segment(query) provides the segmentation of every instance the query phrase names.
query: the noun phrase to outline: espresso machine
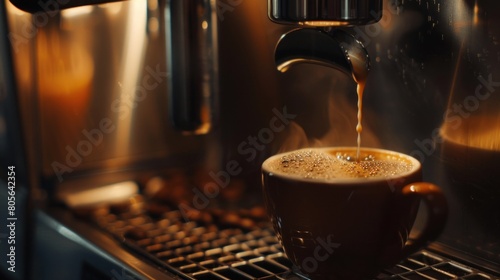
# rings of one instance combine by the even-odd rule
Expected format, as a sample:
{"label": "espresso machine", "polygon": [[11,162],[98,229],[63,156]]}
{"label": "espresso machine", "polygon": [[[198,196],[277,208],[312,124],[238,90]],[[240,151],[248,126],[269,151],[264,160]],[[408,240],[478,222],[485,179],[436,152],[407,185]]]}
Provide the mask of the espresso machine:
{"label": "espresso machine", "polygon": [[260,165],[270,154],[310,146],[351,146],[356,144],[357,85],[364,82],[362,145],[395,150],[416,157],[423,165],[425,180],[441,186],[449,202],[449,219],[441,236],[427,248],[396,265],[381,272],[377,279],[500,279],[500,178],[496,173],[500,166],[500,98],[497,89],[500,85],[500,2],[492,0],[147,0],[116,1],[82,0],[25,1],[7,0],[0,5],[0,86],[0,183],[0,279],[309,279],[294,268],[275,236],[264,213],[260,185]]}

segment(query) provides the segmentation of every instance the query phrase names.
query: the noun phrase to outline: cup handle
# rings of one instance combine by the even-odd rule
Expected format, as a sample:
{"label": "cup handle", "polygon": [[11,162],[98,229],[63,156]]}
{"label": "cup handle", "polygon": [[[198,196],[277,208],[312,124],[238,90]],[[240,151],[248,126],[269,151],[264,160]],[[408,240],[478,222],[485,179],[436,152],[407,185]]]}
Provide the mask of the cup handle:
{"label": "cup handle", "polygon": [[423,182],[417,182],[405,186],[402,190],[402,194],[404,197],[415,198],[420,198],[427,205],[428,212],[426,224],[420,234],[414,239],[409,240],[405,246],[402,253],[404,258],[418,251],[437,238],[443,229],[448,215],[448,211],[447,202],[443,193],[439,187],[431,183]]}

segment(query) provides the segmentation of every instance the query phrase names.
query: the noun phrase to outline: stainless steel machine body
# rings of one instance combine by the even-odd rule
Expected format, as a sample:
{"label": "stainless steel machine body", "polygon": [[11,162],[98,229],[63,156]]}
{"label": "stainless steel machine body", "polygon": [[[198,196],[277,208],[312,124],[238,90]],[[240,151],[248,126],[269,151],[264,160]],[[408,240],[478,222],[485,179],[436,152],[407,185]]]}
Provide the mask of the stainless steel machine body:
{"label": "stainless steel machine body", "polygon": [[[200,189],[187,187],[188,202],[206,210],[216,207],[247,208],[260,203],[260,164],[268,156],[278,152],[307,146],[356,145],[356,83],[346,72],[318,65],[298,64],[283,74],[276,69],[274,48],[282,35],[293,30],[297,26],[277,24],[268,18],[268,0],[188,1],[202,5],[195,9],[184,1],[142,1],[138,0],[86,6],[55,12],[30,14],[19,10],[6,0],[1,7],[1,39],[0,145],[2,169],[15,165],[17,214],[16,241],[16,273],[9,272],[5,229],[0,230],[0,267],[3,275],[17,279],[174,279],[174,274],[149,261],[102,231],[82,221],[66,206],[72,195],[109,186],[118,182],[136,182],[138,192],[146,192],[157,177],[169,177],[173,189],[177,181],[205,182]],[[480,279],[495,279],[500,271],[500,180],[497,171],[500,166],[500,120],[498,90],[500,83],[500,2],[492,0],[403,0],[385,0],[381,14],[377,11],[353,23],[369,23],[381,15],[377,23],[359,26],[335,25],[364,44],[371,61],[364,97],[362,145],[396,150],[414,156],[423,163],[425,179],[443,187],[450,202],[450,219],[442,236],[424,254],[441,254],[441,263],[429,264],[415,271],[403,265],[385,275],[423,275],[428,270],[450,277],[467,277],[439,270],[451,266]],[[7,207],[7,171],[1,171],[1,208]],[[287,15],[275,15],[280,19],[311,14],[293,10]],[[302,7],[321,6],[329,1],[304,1]],[[210,189],[202,189],[210,183],[218,188],[217,196],[209,197]],[[99,193],[102,199],[114,197],[115,191]],[[176,15],[189,11],[188,17],[171,18],[173,10]],[[342,1],[362,5],[376,1],[360,1]],[[184,92],[176,102],[169,94]],[[169,175],[177,172],[183,174],[183,179]],[[1,210],[0,222],[8,218]],[[62,6],[73,2],[53,1]],[[287,1],[270,1],[281,6]]]}

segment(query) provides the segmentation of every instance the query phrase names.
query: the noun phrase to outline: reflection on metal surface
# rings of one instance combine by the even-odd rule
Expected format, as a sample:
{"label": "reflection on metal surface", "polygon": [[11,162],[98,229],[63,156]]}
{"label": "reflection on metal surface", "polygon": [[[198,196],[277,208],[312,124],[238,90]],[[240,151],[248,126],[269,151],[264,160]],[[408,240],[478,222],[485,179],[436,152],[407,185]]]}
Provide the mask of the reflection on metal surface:
{"label": "reflection on metal surface", "polygon": [[466,1],[459,1],[453,6],[454,12],[453,34],[459,43],[459,49],[456,55],[447,108],[444,115],[444,120],[440,130],[441,136],[447,141],[468,147],[496,151],[500,151],[500,113],[498,109],[500,105],[500,99],[497,93],[500,83],[496,82],[498,78],[498,56],[497,44],[494,31],[488,31],[489,23],[482,19],[485,15],[485,9],[480,7],[478,1],[474,1],[473,6],[467,5]]}
{"label": "reflection on metal surface", "polygon": [[125,201],[134,195],[137,194],[139,189],[136,183],[132,181],[126,181],[109,185],[86,189],[87,190],[73,192],[71,189],[61,191],[58,195],[60,200],[66,204],[69,207],[73,208],[95,206],[104,203],[108,203],[111,201],[117,203],[123,201]]}
{"label": "reflection on metal surface", "polygon": [[116,3],[112,3],[102,4],[98,5],[99,8],[104,9],[110,16],[119,14],[124,5],[120,2],[114,2]]}
{"label": "reflection on metal surface", "polygon": [[295,24],[307,26],[330,26],[359,25],[373,23],[379,20],[381,16],[382,4],[382,0],[300,0],[296,1],[282,0],[268,0],[268,12],[270,19],[278,23],[291,24]]}
{"label": "reflection on metal surface", "polygon": [[[49,159],[57,157],[59,147],[64,147],[81,133],[80,129],[87,123],[85,118],[88,112],[93,84],[94,72],[94,64],[89,52],[73,35],[50,28],[39,30],[37,36],[37,82],[40,99],[40,106],[46,109],[40,113],[44,131],[42,135],[44,143],[53,143],[43,148],[44,158]],[[59,137],[49,140],[52,136],[58,133]],[[66,133],[61,134],[62,130]]]}
{"label": "reflection on metal surface", "polygon": [[479,24],[479,10],[478,1],[476,0],[474,5],[473,12],[473,24],[475,25]]}
{"label": "reflection on metal surface", "polygon": [[64,18],[73,18],[75,17],[87,15],[93,12],[94,8],[94,6],[81,6],[83,7],[78,7],[65,10],[62,10],[61,12],[61,16]]}
{"label": "reflection on metal surface", "polygon": [[322,21],[306,21],[302,22],[299,22],[300,25],[309,26],[319,27],[338,26],[346,26],[350,24],[345,22],[340,22]]}
{"label": "reflection on metal surface", "polygon": [[[33,158],[47,180],[55,179],[59,182],[83,172],[89,172],[116,170],[140,161],[164,159],[169,163],[187,157],[197,157],[203,153],[204,138],[198,137],[185,137],[168,124],[168,87],[164,25],[158,24],[164,18],[165,2],[151,1],[147,2],[139,0],[72,9],[35,16],[17,9],[10,2],[6,1],[10,30],[9,36],[14,56],[14,68],[23,123],[27,139],[34,151]],[[183,30],[173,30],[177,34]],[[156,8],[152,12],[148,7]]]}
{"label": "reflection on metal surface", "polygon": [[460,120],[460,124],[458,126],[458,115],[453,121],[449,120],[441,129],[441,136],[447,141],[452,142],[465,147],[483,149],[487,151],[500,151],[500,115],[497,111],[497,114],[493,114],[489,116],[475,116]]}
{"label": "reflection on metal surface", "polygon": [[145,31],[147,23],[146,14],[147,16],[146,5],[143,1],[131,1],[125,23],[125,32],[123,55],[118,76],[118,83],[120,90],[117,99],[126,102],[131,102],[136,103],[127,108],[128,112],[124,112],[116,116],[114,121],[117,125],[116,137],[121,140],[115,142],[118,144],[114,147],[118,153],[124,153],[130,150],[130,141],[133,131],[131,131],[132,123],[136,117],[135,112],[136,106],[147,97],[147,93],[142,84],[144,78],[140,76],[144,67],[143,61],[147,43]]}
{"label": "reflection on metal surface", "polygon": [[195,0],[191,1],[169,1],[165,13],[165,23],[166,41],[169,88],[168,100],[169,104],[169,117],[174,126],[186,135],[194,135],[207,134],[213,127],[213,122],[217,122],[218,96],[218,56],[217,5],[215,0]]}

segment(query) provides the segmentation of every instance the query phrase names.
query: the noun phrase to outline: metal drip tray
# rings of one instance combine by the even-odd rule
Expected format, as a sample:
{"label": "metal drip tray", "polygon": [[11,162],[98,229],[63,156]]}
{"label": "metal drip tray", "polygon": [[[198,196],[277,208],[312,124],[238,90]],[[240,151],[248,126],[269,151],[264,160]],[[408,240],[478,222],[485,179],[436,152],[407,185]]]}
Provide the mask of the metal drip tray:
{"label": "metal drip tray", "polygon": [[377,279],[479,279],[499,279],[487,274],[467,266],[451,260],[434,253],[424,250],[403,261],[391,269],[387,269],[378,276]]}
{"label": "metal drip tray", "polygon": [[[184,213],[162,202],[145,202],[141,195],[131,199],[132,203],[92,209],[77,213],[121,242],[126,247],[143,258],[184,279],[308,279],[298,273],[284,253],[265,216],[262,208],[247,210],[239,210],[230,212],[214,209],[207,210],[202,212],[192,209]],[[375,279],[499,279],[493,276],[449,259],[429,251],[423,250],[390,269],[385,270]]]}

